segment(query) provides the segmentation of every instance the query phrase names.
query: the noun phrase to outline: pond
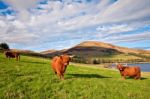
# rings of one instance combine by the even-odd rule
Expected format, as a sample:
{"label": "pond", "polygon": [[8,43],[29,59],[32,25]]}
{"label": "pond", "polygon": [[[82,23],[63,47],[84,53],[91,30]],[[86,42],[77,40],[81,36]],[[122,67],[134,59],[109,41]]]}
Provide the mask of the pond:
{"label": "pond", "polygon": [[150,72],[150,63],[134,63],[130,64],[130,63],[127,65],[132,66],[139,66],[143,72]]}
{"label": "pond", "polygon": [[[123,64],[125,67],[125,65],[130,66],[139,66],[141,69],[141,71],[146,72],[150,72],[150,63],[129,63],[127,64]],[[113,65],[111,66],[116,68],[116,64],[111,64]]]}

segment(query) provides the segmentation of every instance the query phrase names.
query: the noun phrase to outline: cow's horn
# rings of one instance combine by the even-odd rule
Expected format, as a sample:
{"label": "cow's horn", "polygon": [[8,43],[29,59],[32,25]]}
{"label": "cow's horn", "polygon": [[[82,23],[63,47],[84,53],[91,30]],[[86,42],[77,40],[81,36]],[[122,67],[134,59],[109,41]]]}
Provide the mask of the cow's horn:
{"label": "cow's horn", "polygon": [[115,64],[118,65],[117,61]]}
{"label": "cow's horn", "polygon": [[68,57],[72,58],[76,55],[71,55]]}

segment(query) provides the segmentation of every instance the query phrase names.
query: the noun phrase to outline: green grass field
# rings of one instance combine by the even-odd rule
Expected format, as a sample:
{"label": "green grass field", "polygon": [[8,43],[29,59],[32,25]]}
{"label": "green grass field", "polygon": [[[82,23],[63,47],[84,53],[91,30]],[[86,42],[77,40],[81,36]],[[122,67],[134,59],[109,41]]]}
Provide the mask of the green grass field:
{"label": "green grass field", "polygon": [[136,80],[128,78],[127,80],[122,80],[118,71],[100,68],[94,67],[87,67],[72,65],[68,66],[65,76],[65,80],[59,80],[56,75],[55,76],[52,70],[51,71],[50,60],[46,59],[30,57],[26,56],[21,56],[21,60],[20,62],[16,61],[13,59],[9,60],[5,58],[1,53],[0,55],[0,99],[150,99],[150,73],[143,73],[142,76],[142,80]]}

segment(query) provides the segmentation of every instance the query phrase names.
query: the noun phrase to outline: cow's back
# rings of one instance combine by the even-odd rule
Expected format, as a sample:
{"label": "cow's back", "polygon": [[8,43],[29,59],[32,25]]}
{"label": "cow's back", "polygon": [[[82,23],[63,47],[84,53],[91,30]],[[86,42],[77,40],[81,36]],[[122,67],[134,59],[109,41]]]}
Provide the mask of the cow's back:
{"label": "cow's back", "polygon": [[130,67],[126,67],[124,71],[125,74],[126,72],[126,75],[130,76],[134,76],[140,73],[140,67],[136,66],[132,66],[134,67],[131,66]]}
{"label": "cow's back", "polygon": [[15,56],[15,54],[9,51],[5,52],[6,57],[10,57],[14,58]]}
{"label": "cow's back", "polygon": [[54,67],[58,58],[58,56],[57,56],[53,58],[52,61],[52,66]]}
{"label": "cow's back", "polygon": [[52,66],[53,70],[57,71],[58,72],[62,71],[61,70],[61,64],[62,66],[60,57],[57,56],[53,58],[52,61]]}

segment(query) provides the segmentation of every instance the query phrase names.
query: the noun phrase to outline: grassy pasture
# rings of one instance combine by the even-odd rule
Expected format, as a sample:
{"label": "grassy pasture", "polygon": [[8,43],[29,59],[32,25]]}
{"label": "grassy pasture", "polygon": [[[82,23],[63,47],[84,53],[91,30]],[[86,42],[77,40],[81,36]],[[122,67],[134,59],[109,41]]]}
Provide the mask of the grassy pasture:
{"label": "grassy pasture", "polygon": [[18,62],[13,59],[9,60],[4,57],[3,54],[0,54],[0,99],[150,99],[150,73],[142,73],[142,80],[136,80],[128,78],[127,80],[122,80],[118,71],[101,68],[93,67],[87,67],[75,65],[69,65],[66,72],[65,76],[65,80],[59,80],[56,75],[55,76],[52,70],[51,71],[50,60],[41,58],[30,57],[26,56],[21,56],[21,60],[22,61]]}

